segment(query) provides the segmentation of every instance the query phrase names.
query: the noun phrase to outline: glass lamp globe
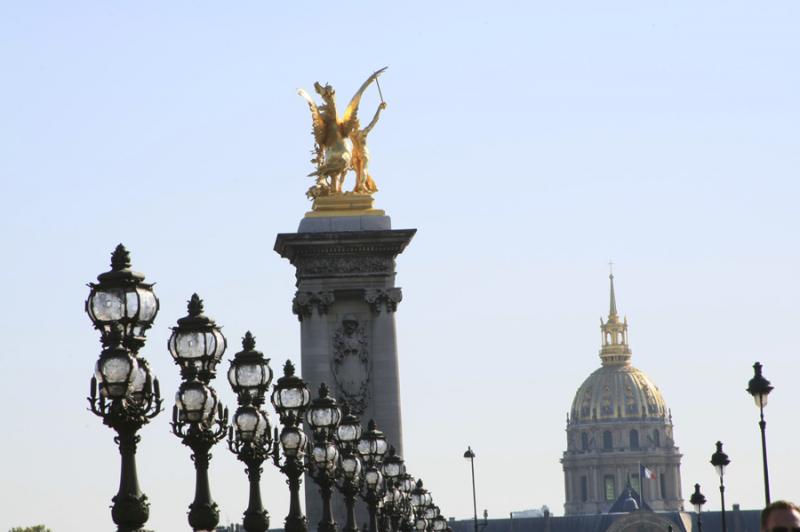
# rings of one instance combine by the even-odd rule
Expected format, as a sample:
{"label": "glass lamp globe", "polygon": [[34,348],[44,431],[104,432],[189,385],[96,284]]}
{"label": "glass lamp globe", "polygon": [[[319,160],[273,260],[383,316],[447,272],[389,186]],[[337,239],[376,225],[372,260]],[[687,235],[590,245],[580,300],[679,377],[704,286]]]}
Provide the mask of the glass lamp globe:
{"label": "glass lamp globe", "polygon": [[168,342],[168,348],[175,361],[181,368],[181,372],[184,377],[190,379],[196,377],[207,383],[216,375],[216,368],[226,348],[226,340],[213,320],[203,314],[203,303],[197,294],[193,294],[187,305],[188,315],[177,320],[177,326],[172,328],[172,334]]}
{"label": "glass lamp globe", "polygon": [[437,517],[433,519],[432,524],[432,529],[437,532],[444,532],[447,528],[447,521],[442,515],[437,515]]}
{"label": "glass lamp globe", "polygon": [[310,395],[305,382],[300,378],[295,375],[295,367],[288,359],[284,366],[284,376],[278,379],[273,388],[273,392],[271,398],[273,404],[281,419],[281,423],[286,423],[292,418],[294,424],[301,420],[301,415],[307,407],[310,401]]}
{"label": "glass lamp globe", "polygon": [[199,423],[208,426],[213,422],[213,416],[218,404],[217,396],[214,390],[200,381],[194,380],[182,382],[176,395],[176,408],[182,422]]}
{"label": "glass lamp globe", "polygon": [[100,384],[100,390],[101,396],[110,399],[122,399],[128,396],[133,390],[134,383],[138,368],[137,361],[128,350],[120,345],[121,338],[117,337],[115,344],[103,350],[96,364],[95,371],[95,378]]}
{"label": "glass lamp globe", "polygon": [[235,354],[228,372],[228,380],[233,390],[243,402],[249,402],[257,406],[263,404],[265,395],[272,381],[273,373],[269,365],[269,359],[265,359],[262,353],[255,350],[255,339],[251,332],[247,331],[242,341],[243,350]]}
{"label": "glass lamp globe", "polygon": [[251,442],[260,440],[264,434],[270,430],[269,423],[264,413],[251,405],[246,405],[238,408],[234,417],[234,423],[237,439],[244,442]]}
{"label": "glass lamp globe", "polygon": [[145,332],[151,327],[159,308],[159,303],[152,289],[153,284],[145,283],[143,274],[131,271],[129,253],[120,243],[112,254],[110,271],[98,275],[98,283],[89,283],[90,293],[86,302],[85,308],[96,329],[105,337],[115,325],[121,326],[123,331],[123,345],[132,350],[135,355],[145,342]]}
{"label": "glass lamp globe", "polygon": [[362,433],[362,429],[359,418],[351,413],[350,409],[346,403],[342,408],[342,417],[336,429],[336,436],[339,443],[344,447],[349,447],[356,444],[360,438]]}
{"label": "glass lamp globe", "polygon": [[318,442],[313,445],[311,452],[311,460],[316,468],[321,471],[325,471],[331,473],[335,470],[338,458],[338,450],[336,446],[333,442]]}
{"label": "glass lamp globe", "polygon": [[383,460],[383,474],[389,479],[394,479],[399,477],[404,471],[404,462],[402,458],[396,454],[394,447],[393,446],[389,449],[388,454]]}
{"label": "glass lamp globe", "polygon": [[357,445],[357,449],[363,460],[370,464],[375,465],[380,464],[381,460],[388,449],[388,444],[383,432],[377,429],[374,420],[370,420],[367,433],[362,436]]}
{"label": "glass lamp globe", "polygon": [[369,490],[378,491],[381,487],[383,476],[377,468],[371,467],[365,471],[364,476],[364,481],[366,486]]}
{"label": "glass lamp globe", "polygon": [[427,528],[428,523],[426,519],[423,517],[417,517],[414,526],[417,532],[424,532]]}
{"label": "glass lamp globe", "polygon": [[398,480],[399,487],[402,492],[407,495],[411,495],[410,494],[416,486],[416,482],[412,475],[405,473],[401,474]]}
{"label": "glass lamp globe", "polygon": [[361,461],[357,455],[348,452],[341,454],[339,466],[343,474],[346,479],[352,481],[360,478],[361,468],[362,470]]}
{"label": "glass lamp globe", "polygon": [[334,399],[329,396],[329,390],[326,384],[322,383],[319,389],[319,393],[318,397],[311,401],[308,409],[306,413],[306,420],[315,432],[323,435],[332,434],[341,420],[342,414]]}
{"label": "glass lamp globe", "polygon": [[283,451],[287,457],[295,458],[302,458],[304,455],[307,442],[307,438],[303,431],[297,427],[293,426],[285,426],[280,435],[280,440]]}
{"label": "glass lamp globe", "polygon": [[439,507],[435,505],[431,504],[425,507],[424,514],[425,518],[431,521],[439,516],[440,512]]}
{"label": "glass lamp globe", "polygon": [[416,486],[411,492],[411,504],[414,509],[419,512],[422,512],[424,508],[432,502],[432,498],[429,492],[424,488],[422,479],[418,479]]}

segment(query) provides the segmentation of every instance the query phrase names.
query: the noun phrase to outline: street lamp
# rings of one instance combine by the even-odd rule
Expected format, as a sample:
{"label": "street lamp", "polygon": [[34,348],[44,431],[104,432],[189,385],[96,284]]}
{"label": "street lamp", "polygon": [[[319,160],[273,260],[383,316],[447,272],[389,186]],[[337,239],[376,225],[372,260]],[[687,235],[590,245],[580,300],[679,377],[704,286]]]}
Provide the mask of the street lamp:
{"label": "street lamp", "polygon": [[694,493],[690,496],[690,502],[694,507],[697,516],[698,528],[698,532],[702,532],[702,528],[701,513],[703,505],[706,503],[706,499],[704,495],[700,492],[700,485],[695,483],[695,489]]}
{"label": "street lamp", "polygon": [[172,430],[192,452],[192,458],[196,471],[195,496],[189,507],[188,521],[195,531],[214,530],[219,521],[219,509],[211,497],[208,473],[211,447],[226,436],[228,423],[228,410],[219,402],[215,390],[208,384],[215,376],[215,368],[226,348],[225,338],[213,320],[203,314],[203,303],[197,294],[193,294],[188,303],[188,315],[179,319],[168,342],[169,351],[181,369],[182,382],[176,395],[176,403],[173,409]]}
{"label": "street lamp", "polygon": [[261,352],[255,350],[255,339],[249,330],[242,341],[243,350],[235,354],[228,372],[228,380],[237,397],[239,406],[234,416],[233,426],[229,427],[228,440],[229,449],[245,464],[249,482],[249,497],[248,506],[244,514],[243,527],[248,532],[266,532],[269,527],[269,515],[263,506],[260,489],[260,481],[263,461],[271,454],[273,442],[270,425],[266,413],[260,408],[264,403],[266,393],[271,383],[273,374],[268,361]]}
{"label": "street lamp", "polygon": [[304,470],[304,457],[306,452],[307,438],[305,434],[299,426],[302,416],[310,401],[310,395],[305,382],[295,375],[295,367],[288,359],[284,366],[284,376],[278,379],[273,388],[271,399],[273,405],[278,413],[283,426],[279,439],[284,458],[282,465],[280,461],[278,445],[274,446],[273,462],[287,477],[290,493],[290,505],[289,512],[285,520],[285,532],[307,532],[307,518],[303,515],[300,505],[299,492]]}
{"label": "street lamp", "polygon": [[716,444],[716,450],[713,454],[710,462],[715,468],[716,472],[719,477],[720,481],[721,509],[722,527],[722,532],[727,532],[725,513],[724,484],[723,479],[726,467],[729,465],[730,461],[728,457],[722,450],[722,442],[718,441]]}
{"label": "street lamp", "polygon": [[471,465],[472,483],[473,500],[474,518],[474,532],[478,532],[478,522],[477,509],[476,496],[475,479],[474,462],[475,454],[469,445],[468,448],[465,452],[463,456],[464,458],[469,460]]}
{"label": "street lamp", "polygon": [[384,477],[381,472],[382,460],[388,448],[388,444],[383,432],[377,429],[374,419],[368,422],[368,430],[357,443],[357,449],[366,466],[363,475],[366,490],[363,499],[367,504],[369,512],[369,532],[378,532],[377,512],[379,503],[383,495],[384,487]]}
{"label": "street lamp", "polygon": [[331,504],[332,491],[335,484],[339,451],[334,438],[342,414],[334,399],[329,396],[329,390],[326,384],[321,383],[318,397],[312,401],[306,414],[307,423],[312,427],[314,438],[314,443],[310,457],[309,474],[319,487],[323,505],[322,517],[318,527],[319,532],[336,532],[336,524],[333,518]]}
{"label": "street lamp", "polygon": [[336,429],[336,440],[340,450],[339,465],[342,481],[337,488],[343,496],[346,508],[346,523],[342,532],[359,532],[355,515],[355,498],[361,487],[362,462],[356,451],[357,444],[360,439],[362,431],[360,420],[356,415],[352,414],[346,403],[342,407],[342,417]]}
{"label": "street lamp", "polygon": [[131,271],[129,254],[121,243],[112,254],[111,270],[99,275],[97,284],[89,283],[91,290],[86,302],[85,308],[96,329],[100,331],[103,348],[95,367],[95,375],[90,381],[89,410],[102,419],[103,423],[118,432],[116,440],[121,454],[121,472],[118,492],[112,499],[112,519],[118,527],[118,532],[138,531],[147,522],[149,515],[149,502],[139,486],[135,458],[137,445],[140,439],[137,432],[161,411],[162,402],[158,380],[152,377],[149,366],[144,358],[138,356],[138,352],[145,342],[145,332],[152,324],[158,310],[158,301],[152,290],[152,284],[144,283],[144,275]]}
{"label": "street lamp", "polygon": [[768,470],[766,439],[765,433],[766,423],[764,417],[764,408],[767,404],[768,396],[773,389],[770,383],[762,374],[762,366],[758,361],[753,365],[754,371],[754,376],[749,382],[747,390],[753,397],[760,412],[760,419],[759,424],[761,435],[764,484],[766,505],[770,505],[769,477]]}

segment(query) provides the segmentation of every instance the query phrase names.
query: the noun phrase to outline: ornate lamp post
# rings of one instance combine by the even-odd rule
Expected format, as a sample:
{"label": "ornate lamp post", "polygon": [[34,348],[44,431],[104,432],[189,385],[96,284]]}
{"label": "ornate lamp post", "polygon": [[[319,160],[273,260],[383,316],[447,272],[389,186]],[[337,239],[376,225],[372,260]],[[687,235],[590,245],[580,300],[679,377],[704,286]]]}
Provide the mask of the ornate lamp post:
{"label": "ornate lamp post", "polygon": [[144,282],[144,275],[131,271],[128,251],[120,243],[112,254],[111,271],[98,275],[98,283],[89,285],[91,289],[85,308],[96,329],[100,331],[103,350],[95,367],[95,375],[91,380],[89,400],[91,411],[118,433],[117,440],[121,456],[121,472],[118,493],[113,497],[112,518],[119,532],[134,532],[143,527],[149,516],[149,502],[139,486],[135,460],[136,448],[139,441],[138,430],[161,411],[162,400],[157,379],[153,378],[146,360],[136,355],[144,344],[146,331],[152,324],[158,310],[158,301],[152,290],[152,285]]}
{"label": "ornate lamp post", "polygon": [[384,480],[381,468],[383,458],[388,448],[388,443],[383,433],[377,427],[373,420],[369,420],[367,433],[358,441],[357,449],[366,466],[364,473],[364,484],[366,489],[363,498],[367,504],[370,518],[369,532],[378,532],[378,506],[383,496],[384,486]]}
{"label": "ornate lamp post", "polygon": [[416,517],[414,527],[417,532],[425,532],[428,526],[428,520],[425,518],[426,508],[432,504],[432,495],[424,488],[422,479],[418,479],[416,486],[411,492],[410,501]]}
{"label": "ornate lamp post", "polygon": [[339,450],[335,442],[334,436],[342,414],[334,399],[329,396],[329,390],[326,384],[322,383],[319,389],[319,396],[312,401],[306,415],[307,422],[312,427],[314,439],[309,467],[309,474],[319,487],[323,503],[323,514],[318,527],[319,532],[336,532],[336,524],[333,518],[331,504],[332,491],[335,484]]}
{"label": "ornate lamp post", "polygon": [[700,491],[700,485],[695,483],[695,489],[694,493],[690,496],[690,502],[694,507],[697,516],[698,528],[698,532],[702,532],[702,528],[701,513],[703,505],[706,503],[706,499]]}
{"label": "ornate lamp post", "polygon": [[416,481],[411,475],[406,472],[400,475],[396,482],[403,496],[403,502],[400,513],[399,530],[403,532],[411,532],[414,524],[414,508],[411,502],[411,493],[416,487]]}
{"label": "ornate lamp post", "polygon": [[355,516],[355,497],[360,492],[361,482],[362,463],[356,451],[357,444],[361,437],[362,429],[359,418],[350,412],[349,407],[345,404],[342,408],[342,417],[336,430],[336,439],[340,450],[339,467],[342,479],[341,484],[336,486],[345,500],[347,520],[343,532],[359,532]]}
{"label": "ornate lamp post", "polygon": [[723,480],[725,469],[729,465],[730,461],[728,457],[722,450],[722,442],[718,441],[716,444],[716,449],[711,458],[711,463],[715,468],[716,472],[719,477],[720,481],[721,509],[722,527],[722,532],[727,532],[725,513],[724,484]]}
{"label": "ornate lamp post", "polygon": [[260,489],[260,479],[264,460],[270,456],[273,444],[272,433],[266,413],[260,408],[264,403],[266,393],[271,383],[273,374],[268,361],[261,352],[255,350],[255,337],[248,331],[242,341],[243,350],[235,355],[228,372],[228,379],[234,392],[236,393],[239,406],[234,416],[233,426],[229,427],[228,441],[229,449],[245,464],[249,482],[249,499],[248,506],[244,514],[243,527],[248,532],[266,532],[269,527],[269,514],[263,507]]}
{"label": "ornate lamp post", "polygon": [[389,449],[388,454],[383,461],[383,473],[386,480],[386,492],[384,498],[385,517],[391,521],[391,529],[395,531],[399,530],[399,525],[402,507],[404,500],[404,493],[399,489],[398,481],[401,475],[405,473],[405,468],[403,458],[397,455],[393,445]]}
{"label": "ornate lamp post", "polygon": [[474,462],[475,454],[469,445],[468,448],[465,452],[463,456],[464,458],[469,460],[471,465],[472,481],[473,502],[474,516],[474,532],[478,532],[478,520],[477,511],[476,494],[475,479]]}
{"label": "ornate lamp post", "polygon": [[219,510],[211,496],[208,475],[211,447],[226,436],[228,421],[228,410],[219,403],[215,390],[208,385],[216,374],[216,368],[226,348],[226,340],[213,320],[203,314],[203,304],[197,294],[193,294],[188,304],[188,315],[179,319],[168,342],[169,351],[181,369],[182,382],[176,395],[176,404],[173,408],[172,431],[191,449],[196,472],[195,497],[189,508],[188,521],[195,531],[214,530],[219,520]]}
{"label": "ornate lamp post", "polygon": [[305,465],[303,461],[306,451],[307,437],[299,426],[302,416],[310,401],[310,396],[305,382],[295,375],[295,367],[288,359],[284,366],[284,376],[280,378],[274,386],[271,400],[279,416],[283,427],[279,438],[284,457],[283,464],[280,463],[279,450],[277,444],[274,448],[273,460],[275,464],[287,477],[290,490],[290,509],[285,521],[285,532],[307,532],[307,521],[300,508],[299,492]]}
{"label": "ornate lamp post", "polygon": [[760,415],[759,428],[760,426],[762,448],[763,470],[765,497],[766,505],[770,504],[769,476],[768,472],[767,453],[765,430],[766,424],[764,417],[764,408],[767,404],[768,396],[773,389],[770,383],[762,374],[762,366],[758,361],[753,365],[754,371],[754,376],[749,382],[747,390],[753,397],[756,405],[759,409]]}

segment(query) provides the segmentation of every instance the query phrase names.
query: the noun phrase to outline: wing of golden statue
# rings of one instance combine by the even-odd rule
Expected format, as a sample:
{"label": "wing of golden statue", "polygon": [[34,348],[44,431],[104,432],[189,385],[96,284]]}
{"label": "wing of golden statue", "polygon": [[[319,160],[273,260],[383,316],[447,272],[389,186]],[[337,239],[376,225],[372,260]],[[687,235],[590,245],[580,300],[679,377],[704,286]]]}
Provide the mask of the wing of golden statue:
{"label": "wing of golden statue", "polygon": [[361,97],[366,88],[382,74],[389,67],[385,67],[373,73],[361,86],[352,98],[341,119],[340,123],[341,125],[342,135],[346,137],[349,136],[352,131],[358,127],[358,122],[357,113]]}
{"label": "wing of golden statue", "polygon": [[303,89],[298,89],[298,94],[306,100],[309,106],[312,116],[312,130],[316,143],[320,146],[324,146],[326,133],[324,120],[312,97]]}

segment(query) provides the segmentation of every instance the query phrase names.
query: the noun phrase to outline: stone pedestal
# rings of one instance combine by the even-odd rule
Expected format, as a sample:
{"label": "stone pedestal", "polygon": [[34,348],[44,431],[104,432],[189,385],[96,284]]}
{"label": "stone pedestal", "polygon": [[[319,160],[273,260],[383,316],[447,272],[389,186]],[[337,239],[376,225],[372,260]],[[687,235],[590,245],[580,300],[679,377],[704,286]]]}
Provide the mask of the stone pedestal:
{"label": "stone pedestal", "polygon": [[[415,233],[416,229],[392,230],[389,216],[356,216],[308,217],[302,220],[297,233],[277,235],[275,251],[295,265],[297,290],[291,309],[300,321],[301,353],[301,376],[308,382],[314,398],[320,383],[325,382],[338,402],[348,404],[353,412],[361,417],[364,427],[371,418],[385,434],[390,444],[402,455],[402,432],[397,349],[394,313],[402,297],[400,288],[395,286],[395,259],[406,247]],[[316,529],[321,513],[321,505],[317,487],[310,478],[306,478],[306,510],[311,530]],[[342,524],[343,504],[336,504],[335,515],[338,523]]]}

